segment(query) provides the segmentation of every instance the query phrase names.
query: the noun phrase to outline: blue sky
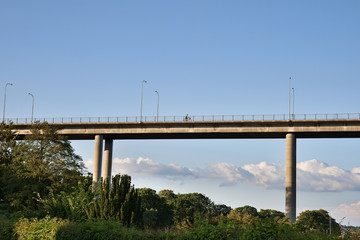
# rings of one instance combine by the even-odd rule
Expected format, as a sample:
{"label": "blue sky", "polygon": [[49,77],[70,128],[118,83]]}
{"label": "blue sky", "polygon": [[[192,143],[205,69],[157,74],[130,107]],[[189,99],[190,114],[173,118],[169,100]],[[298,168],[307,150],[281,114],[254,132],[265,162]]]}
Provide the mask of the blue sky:
{"label": "blue sky", "polygon": [[[4,88],[7,81],[15,84],[7,87],[6,116],[10,118],[29,118],[31,114],[31,97],[26,93],[31,92],[35,97],[34,117],[78,117],[139,116],[141,80],[149,81],[144,86],[143,116],[156,116],[156,89],[160,94],[160,115],[172,116],[197,115],[286,114],[288,110],[288,78],[292,76],[292,85],[295,89],[295,113],[359,113],[360,27],[360,1],[200,1],[79,1],[15,1],[0,1],[0,104],[3,104]],[[177,192],[202,192],[216,202],[238,207],[247,204],[260,208],[270,208],[284,211],[284,194],[282,169],[285,163],[285,140],[259,140],[200,140],[116,141],[114,145],[114,170],[132,174],[135,187],[150,187],[157,190],[169,188]],[[298,139],[298,210],[326,208],[338,221],[345,216],[348,223],[360,225],[359,139]],[[73,141],[74,147],[91,169],[93,154],[93,141]]]}

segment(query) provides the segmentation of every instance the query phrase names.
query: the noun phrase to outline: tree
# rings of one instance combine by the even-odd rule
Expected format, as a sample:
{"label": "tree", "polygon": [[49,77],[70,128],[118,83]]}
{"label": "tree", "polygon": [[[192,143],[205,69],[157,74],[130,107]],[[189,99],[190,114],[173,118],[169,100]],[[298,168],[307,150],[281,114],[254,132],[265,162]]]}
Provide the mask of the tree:
{"label": "tree", "polygon": [[1,123],[0,124],[0,170],[4,170],[11,162],[11,161],[14,157],[14,150],[16,146],[16,136],[14,132],[12,132],[12,124],[4,124],[4,122],[3,122]]}
{"label": "tree", "polygon": [[40,211],[45,213],[38,216],[47,216],[56,217],[64,219],[75,220],[83,220],[87,219],[87,211],[89,203],[93,201],[94,195],[92,188],[93,179],[91,174],[84,176],[83,180],[73,187],[73,191],[70,193],[61,192],[55,195],[51,188],[50,192],[47,197],[44,198],[38,197]]}
{"label": "tree", "polygon": [[174,203],[173,202],[177,197],[177,196],[172,190],[164,189],[166,190],[162,190],[158,193],[159,197],[165,199],[168,204]]}
{"label": "tree", "polygon": [[216,215],[221,215],[226,216],[230,213],[231,209],[232,208],[224,204],[216,204],[218,205],[214,205],[213,208]]}
{"label": "tree", "polygon": [[235,210],[242,215],[250,215],[254,217],[257,217],[259,215],[256,208],[248,205],[244,205],[246,206],[236,208]]}
{"label": "tree", "polygon": [[16,157],[17,151],[15,150],[17,146],[16,137],[15,133],[11,131],[12,127],[12,124],[6,124],[5,125],[3,121],[0,125],[0,204],[0,208],[8,209],[10,205],[8,197],[9,192],[15,192],[19,186],[19,182],[18,178],[14,172],[12,167],[13,159]]}
{"label": "tree", "polygon": [[122,175],[121,178],[119,174],[112,178],[111,187],[109,183],[109,178],[99,182],[96,191],[100,190],[99,197],[95,197],[93,201],[88,206],[86,211],[89,218],[96,218],[111,219],[120,220],[123,224],[123,225],[128,227],[132,225],[135,226],[141,226],[142,222],[141,200],[138,194],[138,192],[131,184],[131,177],[127,175]]}
{"label": "tree", "polygon": [[80,156],[76,154],[69,141],[64,136],[57,133],[59,129],[45,122],[32,125],[31,134],[25,137],[25,141],[22,142],[22,152],[19,159],[21,161],[25,161],[23,174],[26,177],[32,178],[48,182],[54,191],[71,191],[71,187],[81,179],[85,166]]}
{"label": "tree", "polygon": [[211,216],[213,213],[213,202],[209,198],[204,195],[200,193],[190,193],[186,194],[178,194],[174,204],[174,222],[179,225],[183,225],[184,224],[189,226],[194,223],[195,215],[198,215],[203,218]]}
{"label": "tree", "polygon": [[335,221],[329,214],[326,210],[321,209],[319,210],[309,210],[301,212],[299,216],[297,217],[296,226],[301,229],[305,232],[316,230],[323,232],[330,232],[330,224],[331,226],[331,233],[335,234],[339,234],[340,232],[340,226]]}
{"label": "tree", "polygon": [[[171,225],[173,221],[173,214],[172,205],[167,202],[165,198],[161,197],[157,194],[155,190],[148,188],[142,188],[138,189],[141,200],[141,207],[144,212],[144,223],[145,227],[154,228],[161,228],[166,227]],[[161,190],[161,195],[164,196],[165,192]]]}
{"label": "tree", "polygon": [[160,197],[156,194],[156,191],[150,188],[139,188],[138,190],[137,188],[140,198],[141,196],[141,208],[144,210],[156,209],[158,206],[160,201]]}
{"label": "tree", "polygon": [[15,141],[15,135],[9,133],[13,125],[2,125],[1,129],[2,145],[0,154],[2,158],[1,162],[5,164],[8,173],[6,179],[2,179],[2,184],[6,181],[7,183],[2,190],[6,193],[4,200],[12,210],[37,210],[37,203],[34,198],[37,192],[41,197],[45,197],[49,192],[49,186],[55,194],[62,192],[72,192],[72,186],[77,185],[77,182],[83,178],[84,165],[80,156],[76,155],[68,140],[63,136],[56,133],[59,129],[47,123],[37,123],[32,125],[31,134],[26,136],[23,141]]}
{"label": "tree", "polygon": [[268,209],[261,209],[258,213],[259,217],[262,219],[272,219],[277,220],[285,218],[285,214],[282,212],[276,210]]}

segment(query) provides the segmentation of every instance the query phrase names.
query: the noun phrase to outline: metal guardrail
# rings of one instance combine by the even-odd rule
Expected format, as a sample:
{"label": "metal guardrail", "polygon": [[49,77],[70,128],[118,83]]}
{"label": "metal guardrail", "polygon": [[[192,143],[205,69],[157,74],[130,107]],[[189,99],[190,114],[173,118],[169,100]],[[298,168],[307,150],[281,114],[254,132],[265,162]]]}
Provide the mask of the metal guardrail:
{"label": "metal guardrail", "polygon": [[[122,122],[126,123],[137,122],[175,122],[196,121],[203,122],[226,121],[282,121],[289,120],[288,114],[266,114],[264,115],[208,115],[196,116],[198,115],[186,116],[143,116],[141,120],[139,116],[127,117],[73,117],[51,118],[34,118],[32,122],[64,123],[113,123]],[[333,114],[290,114],[290,120],[356,120],[360,119],[360,113],[337,113]],[[22,124],[27,124],[32,123],[31,118],[8,118],[3,122],[7,123]]]}

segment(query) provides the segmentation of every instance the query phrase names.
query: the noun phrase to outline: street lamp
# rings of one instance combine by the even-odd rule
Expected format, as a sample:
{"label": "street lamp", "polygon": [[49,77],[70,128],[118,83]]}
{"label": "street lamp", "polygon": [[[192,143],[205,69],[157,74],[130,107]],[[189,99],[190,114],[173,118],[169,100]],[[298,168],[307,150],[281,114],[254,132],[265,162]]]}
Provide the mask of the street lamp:
{"label": "street lamp", "polygon": [[293,121],[295,117],[294,112],[294,88],[292,88],[293,98]]}
{"label": "street lamp", "polygon": [[33,123],[33,119],[34,107],[34,95],[30,93],[27,94],[30,95],[32,98],[32,110],[31,119],[31,123]]}
{"label": "street lamp", "polygon": [[142,81],[141,92],[141,99],[140,114],[140,122],[142,122],[142,111],[143,97],[143,87],[144,83],[147,83],[147,81],[145,80]]}
{"label": "street lamp", "polygon": [[159,114],[159,93],[156,89],[155,93],[157,94],[157,120],[158,122]]}
{"label": "street lamp", "polygon": [[290,111],[291,99],[290,101],[291,95],[291,77],[289,77],[289,107],[288,116],[288,120],[290,120]]}
{"label": "street lamp", "polygon": [[6,83],[5,90],[4,99],[3,114],[3,122],[5,122],[5,114],[6,100],[6,93],[7,87],[8,85],[12,86],[14,84],[10,83]]}

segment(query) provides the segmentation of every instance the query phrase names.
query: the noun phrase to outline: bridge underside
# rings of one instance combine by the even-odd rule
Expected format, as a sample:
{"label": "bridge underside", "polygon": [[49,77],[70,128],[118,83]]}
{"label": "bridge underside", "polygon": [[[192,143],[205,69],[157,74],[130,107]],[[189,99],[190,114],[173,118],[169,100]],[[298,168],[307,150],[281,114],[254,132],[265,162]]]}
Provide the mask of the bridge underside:
{"label": "bridge underside", "polygon": [[[146,139],[282,139],[286,138],[286,133],[143,133],[145,134],[139,133],[141,134],[101,134],[106,138],[110,138],[116,140]],[[303,132],[299,132],[295,134],[297,138],[360,138],[360,132],[344,132],[340,133],[328,132],[315,133]],[[87,134],[86,136],[79,134],[63,134],[70,140],[93,140],[97,134]]]}

